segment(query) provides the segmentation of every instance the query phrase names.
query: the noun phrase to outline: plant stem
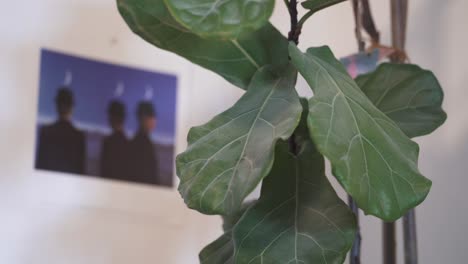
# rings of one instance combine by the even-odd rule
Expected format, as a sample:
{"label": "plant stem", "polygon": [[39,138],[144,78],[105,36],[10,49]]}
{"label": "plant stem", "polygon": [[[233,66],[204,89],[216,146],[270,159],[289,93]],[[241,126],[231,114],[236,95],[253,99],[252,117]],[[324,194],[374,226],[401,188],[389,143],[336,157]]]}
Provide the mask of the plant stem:
{"label": "plant stem", "polygon": [[365,49],[365,43],[363,39],[361,30],[362,28],[362,17],[360,0],[352,0],[352,4],[354,17],[355,21],[355,35],[357,40],[359,52],[363,52]]}
{"label": "plant stem", "polygon": [[380,43],[380,34],[376,28],[372,14],[370,7],[369,1],[367,0],[361,0],[362,14],[362,25],[371,38],[373,43],[375,44]]}
{"label": "plant stem", "polygon": [[[299,43],[299,37],[301,33],[301,29],[298,25],[298,17],[297,4],[297,0],[285,0],[285,1],[287,5],[290,16],[290,31],[288,35],[288,39],[289,41],[293,41],[296,45]],[[296,137],[294,133],[293,135],[288,139],[290,152],[295,155],[297,155],[299,150],[299,147],[296,141]]]}
{"label": "plant stem", "polygon": [[307,19],[311,17],[315,12],[311,10],[309,11],[299,20],[298,24],[300,25],[298,25],[301,29],[304,23],[305,23]]}
{"label": "plant stem", "polygon": [[298,23],[298,15],[297,4],[297,0],[290,0],[288,3],[288,8],[290,16],[290,30],[288,35],[288,39],[289,41],[293,41],[296,45],[299,43],[299,37],[301,33],[301,28]]}

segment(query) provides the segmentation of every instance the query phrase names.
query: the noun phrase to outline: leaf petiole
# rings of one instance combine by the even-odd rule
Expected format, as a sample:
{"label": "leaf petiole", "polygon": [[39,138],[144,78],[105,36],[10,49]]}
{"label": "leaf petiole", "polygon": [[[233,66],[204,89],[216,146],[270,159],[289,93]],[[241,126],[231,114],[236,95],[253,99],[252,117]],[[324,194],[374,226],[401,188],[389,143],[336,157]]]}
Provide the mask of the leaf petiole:
{"label": "leaf petiole", "polygon": [[302,28],[303,24],[316,12],[313,10],[308,11],[305,15],[302,16],[302,17],[299,21],[297,26],[300,28]]}

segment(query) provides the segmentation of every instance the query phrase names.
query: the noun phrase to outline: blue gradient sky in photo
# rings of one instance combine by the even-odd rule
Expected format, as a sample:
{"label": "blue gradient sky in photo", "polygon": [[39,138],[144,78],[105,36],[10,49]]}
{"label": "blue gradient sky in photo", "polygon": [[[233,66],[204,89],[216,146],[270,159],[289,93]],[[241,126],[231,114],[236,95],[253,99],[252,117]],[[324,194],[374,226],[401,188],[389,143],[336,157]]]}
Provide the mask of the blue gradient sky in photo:
{"label": "blue gradient sky in photo", "polygon": [[[57,89],[66,83],[70,83],[69,87],[74,92],[75,104],[73,119],[79,128],[93,129],[101,131],[109,131],[107,119],[107,104],[114,99],[120,99],[127,107],[127,118],[125,127],[129,134],[133,134],[137,128],[136,109],[139,102],[152,97],[151,101],[154,105],[157,113],[157,127],[153,134],[154,140],[161,143],[174,144],[175,132],[176,102],[177,79],[175,75],[154,72],[87,59],[54,51],[43,49],[41,53],[38,118],[40,122],[49,122],[56,119],[54,100]],[[119,95],[122,90],[117,87],[124,87],[123,93]]]}

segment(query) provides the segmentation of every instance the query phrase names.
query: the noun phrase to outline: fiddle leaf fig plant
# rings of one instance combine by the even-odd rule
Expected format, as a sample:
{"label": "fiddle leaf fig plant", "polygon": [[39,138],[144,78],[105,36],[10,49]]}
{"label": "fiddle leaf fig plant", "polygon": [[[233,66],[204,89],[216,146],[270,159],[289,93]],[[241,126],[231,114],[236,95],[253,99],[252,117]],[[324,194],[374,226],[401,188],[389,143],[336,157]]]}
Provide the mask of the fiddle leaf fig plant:
{"label": "fiddle leaf fig plant", "polygon": [[[316,12],[344,1],[340,0],[309,0],[301,2],[307,13],[298,20],[297,0],[285,0],[286,10],[291,18],[291,30],[286,39],[269,21],[276,1],[270,0],[247,1],[243,0],[117,0],[119,11],[131,29],[148,42],[162,49],[169,51],[218,74],[246,92],[236,103],[207,123],[190,129],[187,150],[176,157],[177,174],[180,180],[179,190],[188,207],[205,214],[224,216],[224,234],[200,251],[200,262],[206,264],[288,263],[318,264],[343,263],[356,235],[357,226],[354,214],[339,197],[330,183],[325,172],[325,160],[330,162],[333,174],[343,188],[357,203],[364,212],[387,221],[394,221],[425,200],[432,184],[418,169],[419,146],[409,138],[429,134],[445,122],[446,114],[442,109],[443,93],[439,83],[432,73],[415,65],[384,63],[373,72],[352,79],[328,47],[312,47],[303,53],[297,46],[305,21]],[[306,80],[315,96],[301,99],[295,89],[298,73]],[[259,184],[262,190],[258,200],[244,201]]]}
{"label": "fiddle leaf fig plant", "polygon": [[174,18],[191,31],[201,36],[207,37],[230,38],[234,39],[242,33],[255,30],[267,24],[270,17],[273,11],[275,0],[258,0],[254,1],[248,0],[226,0],[222,1],[218,0],[171,0],[166,3]]}
{"label": "fiddle leaf fig plant", "polygon": [[431,133],[445,122],[447,115],[442,109],[443,93],[441,86],[432,72],[422,69],[416,65],[383,63],[374,72],[356,77],[356,82],[372,103],[380,110],[396,123],[401,130],[409,137],[414,137],[423,136]]}
{"label": "fiddle leaf fig plant", "polygon": [[238,211],[247,195],[252,191],[271,169],[274,158],[275,143],[279,139],[287,140],[292,134],[299,121],[302,110],[300,101],[294,86],[297,74],[293,67],[289,65],[282,69],[273,69],[269,66],[261,67],[253,78],[247,91],[234,106],[214,118],[205,125],[191,129],[188,137],[189,145],[186,151],[177,157],[177,172],[180,177],[179,189],[188,206],[207,214],[216,214],[229,215]]}
{"label": "fiddle leaf fig plant", "polygon": [[348,193],[353,197],[364,212],[388,221],[393,221],[399,218],[408,210],[422,202],[429,192],[431,182],[419,173],[417,166],[418,148],[417,144],[411,141],[394,122],[374,105],[347,73],[343,65],[336,59],[327,47],[311,48],[304,54],[296,46],[291,44],[290,49],[291,60],[316,94],[309,101],[308,124],[311,136],[319,149],[331,162],[334,175]]}
{"label": "fiddle leaf fig plant", "polygon": [[303,141],[296,156],[291,153],[287,144],[280,142],[277,148],[277,160],[270,173],[263,183],[260,199],[245,212],[243,216],[235,226],[232,232],[234,244],[234,263],[323,263],[342,263],[352,245],[355,235],[355,220],[353,214],[346,205],[337,195],[325,175],[324,158],[315,149],[311,140]]}
{"label": "fiddle leaf fig plant", "polygon": [[265,65],[282,65],[288,62],[288,41],[278,30],[268,23],[253,31],[247,32],[236,38],[204,38],[186,28],[172,16],[163,0],[117,0],[119,11],[131,29],[142,38],[159,48],[172,52],[188,60],[220,75],[233,84],[243,89],[247,88],[251,79],[258,69]]}

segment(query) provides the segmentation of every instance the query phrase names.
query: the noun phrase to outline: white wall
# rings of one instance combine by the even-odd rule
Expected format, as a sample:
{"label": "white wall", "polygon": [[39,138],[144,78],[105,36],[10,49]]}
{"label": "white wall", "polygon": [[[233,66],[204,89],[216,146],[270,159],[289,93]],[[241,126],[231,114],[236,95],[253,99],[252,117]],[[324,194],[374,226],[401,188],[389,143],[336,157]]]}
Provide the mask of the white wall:
{"label": "white wall", "polygon": [[[241,95],[241,91],[231,86],[218,76],[192,65],[173,55],[156,49],[131,34],[117,13],[113,0],[47,0],[37,1],[15,0],[3,4],[0,21],[0,263],[15,264],[66,264],[197,263],[197,254],[200,248],[218,235],[220,220],[216,217],[207,217],[186,209],[177,192],[137,185],[33,171],[33,154],[39,63],[39,47],[47,47],[117,63],[176,73],[181,79],[178,136],[178,150],[185,148],[185,135],[189,127],[206,121],[232,103]],[[468,126],[467,106],[468,93],[464,84],[468,79],[465,64],[468,58],[466,25],[468,5],[467,0],[412,0],[410,13],[408,47],[411,60],[435,72],[446,90],[445,108],[450,116],[446,125],[432,135],[417,140],[421,143],[420,169],[435,183],[427,200],[418,210],[421,262],[427,264],[454,263],[466,263],[468,239],[464,224],[468,221],[468,210],[463,189],[467,186]],[[350,54],[356,50],[353,32],[353,20],[348,2],[319,14],[310,20],[301,38],[301,47],[330,44],[338,56]],[[380,263],[380,221],[366,216],[363,220],[364,230],[364,263]],[[388,0],[371,0],[384,43],[389,41]],[[279,0],[273,21],[285,33],[289,22]],[[304,82],[299,80],[299,89],[310,95]]]}

